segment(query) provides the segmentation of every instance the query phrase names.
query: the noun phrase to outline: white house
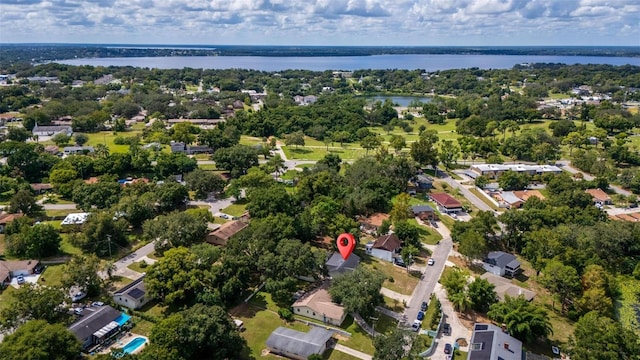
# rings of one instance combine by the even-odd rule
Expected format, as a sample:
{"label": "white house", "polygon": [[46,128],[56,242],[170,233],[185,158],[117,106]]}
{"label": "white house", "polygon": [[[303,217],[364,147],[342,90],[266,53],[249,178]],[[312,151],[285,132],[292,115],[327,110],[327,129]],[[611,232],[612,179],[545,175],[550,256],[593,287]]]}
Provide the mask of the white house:
{"label": "white house", "polygon": [[39,126],[36,124],[32,130],[33,135],[42,136],[54,136],[60,133],[63,133],[68,136],[71,136],[73,133],[71,126]]}
{"label": "white house", "polygon": [[388,235],[383,235],[377,238],[375,242],[371,242],[366,245],[366,252],[371,255],[386,261],[392,262],[394,256],[398,250],[401,246],[401,242],[396,234],[386,234]]}
{"label": "white house", "polygon": [[131,283],[116,291],[113,296],[114,302],[120,305],[134,310],[142,307],[152,299],[148,294],[144,282],[145,275],[143,275]]}
{"label": "white house", "polygon": [[506,253],[501,251],[494,251],[489,253],[483,261],[483,267],[486,271],[499,276],[509,276],[514,277],[520,270],[520,263],[513,254]]}
{"label": "white house", "polygon": [[70,146],[68,147],[64,147],[63,150],[63,154],[66,155],[81,155],[85,153],[92,153],[96,150],[91,146]]}
{"label": "white house", "polygon": [[90,213],[69,213],[61,223],[62,226],[69,225],[80,225],[85,223]]}
{"label": "white house", "polygon": [[470,360],[500,359],[507,360],[520,360],[524,358],[522,346],[522,342],[514,338],[501,328],[492,324],[475,323],[469,347],[468,358]]}

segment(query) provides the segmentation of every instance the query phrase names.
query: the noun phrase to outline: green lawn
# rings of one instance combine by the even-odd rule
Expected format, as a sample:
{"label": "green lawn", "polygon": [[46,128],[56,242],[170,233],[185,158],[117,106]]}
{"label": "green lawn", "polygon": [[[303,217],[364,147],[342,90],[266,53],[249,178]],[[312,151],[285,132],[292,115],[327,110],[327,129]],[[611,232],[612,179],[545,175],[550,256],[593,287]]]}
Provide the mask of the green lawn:
{"label": "green lawn", "polygon": [[[407,295],[411,295],[420,278],[418,278],[409,274],[405,268],[396,266],[389,262],[369,256],[365,256],[363,259],[363,264],[368,267],[381,271],[385,275],[386,279],[383,284],[384,287],[396,292]],[[389,280],[392,278],[393,282]]]}
{"label": "green lawn", "polygon": [[249,136],[247,135],[242,135],[240,139],[240,144],[249,146],[253,146],[257,144],[261,144],[263,143],[262,138]]}
{"label": "green lawn", "polygon": [[[60,244],[60,249],[62,253],[70,255],[81,255],[83,250],[79,248],[70,243],[68,236],[70,235],[62,233],[61,236],[62,240]],[[55,221],[58,222],[59,224],[59,221]]]}
{"label": "green lawn", "polygon": [[477,188],[471,188],[470,191],[472,193],[486,204],[492,208],[494,210],[499,210],[501,209],[488,199],[482,194],[480,192]]}
{"label": "green lawn", "polygon": [[4,255],[5,251],[6,244],[5,243],[5,236],[4,234],[0,234],[0,255]]}
{"label": "green lawn", "polygon": [[245,199],[241,199],[232,204],[226,208],[222,210],[222,212],[229,215],[238,217],[242,215],[246,210],[247,201]]}
{"label": "green lawn", "polygon": [[374,354],[374,350],[375,351],[371,337],[363,330],[360,327],[353,319],[351,316],[347,316],[341,327],[348,332],[352,334],[347,340],[339,340],[339,344],[340,343],[346,346],[365,353],[368,354]]}
{"label": "green lawn", "polygon": [[144,268],[142,265],[142,261],[138,262],[134,262],[126,267],[128,267],[130,269],[139,273],[144,273],[148,272],[150,266],[148,263]]}
{"label": "green lawn", "polygon": [[400,301],[384,296],[384,307],[385,307],[395,312],[402,313],[405,309],[404,305]]}
{"label": "green lawn", "polygon": [[359,358],[355,357],[333,349],[328,349],[323,355],[323,359],[328,360],[359,360]]}
{"label": "green lawn", "polygon": [[61,286],[62,277],[63,277],[64,264],[59,264],[57,265],[47,265],[39,280],[39,283],[45,285],[43,284],[56,287]]}
{"label": "green lawn", "polygon": [[[282,146],[283,151],[288,159],[307,160],[320,160],[328,153],[337,154],[342,160],[354,160],[362,157],[367,154],[364,149],[357,147],[329,147],[328,152],[326,146],[318,147],[298,147]],[[369,154],[373,154],[372,150]]]}
{"label": "green lawn", "polygon": [[9,299],[12,293],[16,292],[18,290],[11,286],[7,286],[5,289],[0,291],[0,311],[4,310],[8,305],[9,307]]}
{"label": "green lawn", "polygon": [[114,143],[114,139],[119,136],[124,137],[132,137],[143,133],[139,130],[131,130],[124,132],[120,132],[116,134],[110,131],[104,131],[96,133],[91,133],[85,134],[90,138],[85,145],[90,146],[96,146],[99,144],[105,144],[108,148],[111,153],[126,153],[129,149],[129,145],[117,145]]}
{"label": "green lawn", "polygon": [[381,313],[377,313],[377,317],[378,319],[375,323],[375,331],[383,334],[387,334],[391,332],[397,328],[398,321],[391,317]]}

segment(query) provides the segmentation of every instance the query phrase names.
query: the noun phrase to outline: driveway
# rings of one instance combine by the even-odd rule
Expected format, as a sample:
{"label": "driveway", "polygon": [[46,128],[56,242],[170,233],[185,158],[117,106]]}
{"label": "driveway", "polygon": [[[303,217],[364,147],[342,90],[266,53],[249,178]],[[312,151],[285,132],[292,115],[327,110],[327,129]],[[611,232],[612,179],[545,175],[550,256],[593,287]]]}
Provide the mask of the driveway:
{"label": "driveway", "polygon": [[[444,322],[449,324],[451,328],[451,335],[445,335],[441,332],[436,336],[435,340],[437,344],[430,358],[434,360],[446,360],[447,356],[444,352],[445,344],[449,343],[453,346],[456,339],[463,338],[469,343],[472,335],[472,331],[463,326],[454,310],[452,305],[447,298],[446,291],[440,284],[436,284],[435,293],[438,299],[441,303],[441,307],[444,314]],[[468,346],[459,348],[463,351],[468,351]]]}
{"label": "driveway", "polygon": [[[117,275],[125,277],[132,279],[136,279],[141,276],[141,274],[128,268],[129,265],[135,262],[141,261],[148,258],[147,255],[148,255],[155,251],[154,246],[155,242],[151,242],[140,248],[134,252],[120,259],[114,263],[116,269],[113,273],[113,275]],[[101,271],[99,274],[103,279],[107,279],[107,274]]]}

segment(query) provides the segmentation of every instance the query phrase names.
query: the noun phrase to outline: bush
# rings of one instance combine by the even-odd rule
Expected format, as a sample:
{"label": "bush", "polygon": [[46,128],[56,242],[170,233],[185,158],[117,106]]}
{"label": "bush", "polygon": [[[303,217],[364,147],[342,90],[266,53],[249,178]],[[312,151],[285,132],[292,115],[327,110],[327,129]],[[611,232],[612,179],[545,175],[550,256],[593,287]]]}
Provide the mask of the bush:
{"label": "bush", "polygon": [[389,277],[388,280],[389,282],[394,283],[395,281],[393,277]]}
{"label": "bush", "polygon": [[146,261],[144,260],[143,259],[140,263],[140,268],[144,268],[143,269],[147,267],[148,265]]}
{"label": "bush", "polygon": [[293,314],[290,310],[285,308],[282,308],[278,310],[278,315],[279,315],[281,319],[283,319],[288,322],[292,321],[294,320],[293,315]]}

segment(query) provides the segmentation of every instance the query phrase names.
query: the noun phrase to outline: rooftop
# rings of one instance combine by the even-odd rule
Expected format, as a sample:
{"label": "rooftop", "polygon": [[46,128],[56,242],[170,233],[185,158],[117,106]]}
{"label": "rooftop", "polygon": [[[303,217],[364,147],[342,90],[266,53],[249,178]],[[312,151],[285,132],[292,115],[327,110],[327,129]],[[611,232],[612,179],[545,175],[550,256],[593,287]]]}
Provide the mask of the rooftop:
{"label": "rooftop", "polygon": [[386,235],[383,235],[377,238],[373,244],[373,248],[378,249],[383,249],[389,251],[394,251],[401,247],[401,242],[396,234],[390,234]]}
{"label": "rooftop", "polygon": [[423,204],[419,205],[415,205],[411,207],[411,211],[412,210],[414,214],[422,213],[423,212],[435,212],[435,211],[431,206]]}
{"label": "rooftop", "polygon": [[146,288],[144,283],[144,279],[147,274],[144,274],[138,278],[115,292],[114,295],[126,294],[132,298],[138,299],[146,294]]}
{"label": "rooftop", "polygon": [[88,218],[90,214],[91,213],[69,213],[61,223],[61,225],[79,225],[85,223]]}
{"label": "rooftop", "polygon": [[471,166],[481,171],[505,171],[510,170],[518,172],[523,172],[525,171],[530,172],[534,171],[538,173],[553,172],[558,173],[562,171],[559,167],[552,165],[539,165],[517,164],[479,164]]}
{"label": "rooftop", "polygon": [[495,290],[500,300],[500,301],[504,301],[505,297],[507,296],[514,298],[521,296],[530,301],[535,297],[536,293],[532,291],[518,286],[512,283],[509,279],[487,272],[480,276],[482,277],[480,278],[485,279],[495,286]]}
{"label": "rooftop", "polygon": [[592,196],[594,200],[603,201],[610,201],[611,199],[608,194],[599,188],[595,189],[589,189],[585,190],[586,193]]}
{"label": "rooftop", "polygon": [[520,360],[523,358],[522,347],[522,342],[510,336],[499,327],[492,324],[483,324],[475,323],[473,332],[469,347],[468,360],[493,360],[497,359],[508,360]]}
{"label": "rooftop", "polygon": [[342,273],[348,271],[354,270],[358,265],[360,261],[360,257],[352,253],[345,261],[339,253],[335,252],[329,257],[326,263],[326,267],[330,273]]}
{"label": "rooftop", "polygon": [[269,337],[266,342],[267,347],[279,352],[298,355],[303,358],[307,358],[313,354],[321,354],[326,348],[326,344],[332,336],[334,332],[317,327],[312,327],[310,331],[306,333],[282,327],[278,327]]}
{"label": "rooftop", "polygon": [[343,317],[345,311],[342,306],[333,302],[327,289],[328,285],[324,285],[309,292],[308,292],[301,298],[296,301],[292,306],[295,307],[299,307],[303,306],[311,309],[318,313],[326,315],[328,318],[339,319]]}
{"label": "rooftop", "polygon": [[450,195],[446,193],[433,193],[429,195],[429,197],[442,206],[446,207],[447,208],[453,208],[462,207],[462,204],[456,199]]}
{"label": "rooftop", "polygon": [[82,313],[82,317],[77,321],[70,325],[68,328],[82,343],[86,337],[87,338],[105,326],[106,326],[112,322],[120,316],[120,312],[109,305],[98,307],[93,307],[85,308]]}
{"label": "rooftop", "polygon": [[248,226],[246,222],[235,220],[223,224],[217,229],[209,233],[210,236],[214,236],[219,239],[226,242],[233,236]]}
{"label": "rooftop", "polygon": [[20,218],[25,215],[21,213],[11,213],[13,214],[3,213],[5,214],[0,214],[0,225],[5,225],[9,223],[18,218]]}

